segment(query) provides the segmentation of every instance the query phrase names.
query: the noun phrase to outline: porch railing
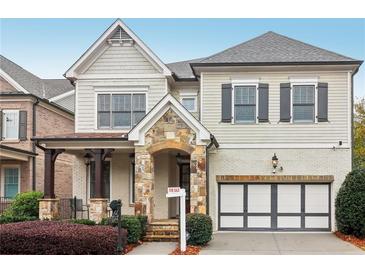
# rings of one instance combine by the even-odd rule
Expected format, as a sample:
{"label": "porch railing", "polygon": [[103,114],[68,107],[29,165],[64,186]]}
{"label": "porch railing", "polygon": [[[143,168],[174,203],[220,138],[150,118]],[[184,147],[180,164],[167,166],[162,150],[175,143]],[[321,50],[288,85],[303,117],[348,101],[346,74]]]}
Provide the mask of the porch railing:
{"label": "porch railing", "polygon": [[4,197],[0,197],[0,214],[2,214],[11,204],[13,200],[12,198]]}

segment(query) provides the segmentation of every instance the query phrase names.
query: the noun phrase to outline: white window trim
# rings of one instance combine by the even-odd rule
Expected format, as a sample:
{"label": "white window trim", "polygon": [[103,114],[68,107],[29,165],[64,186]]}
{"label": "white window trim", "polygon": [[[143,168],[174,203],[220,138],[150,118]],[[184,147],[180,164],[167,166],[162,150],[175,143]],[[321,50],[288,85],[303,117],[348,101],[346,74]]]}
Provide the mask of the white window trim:
{"label": "white window trim", "polygon": [[1,165],[1,197],[5,197],[5,169],[8,168],[17,168],[18,170],[18,193],[20,193],[21,187],[21,170],[20,165],[12,164]]}
{"label": "white window trim", "polygon": [[185,107],[183,104],[183,99],[194,99],[194,106],[193,110],[189,110],[187,109],[188,111],[193,113],[197,112],[197,95],[188,95],[182,94],[184,95],[180,95],[180,103]]}
{"label": "white window trim", "polygon": [[[2,140],[11,141],[18,141],[19,139],[19,120],[20,116],[19,114],[19,110],[17,110],[3,109],[2,112],[2,118],[1,116],[2,122]],[[6,134],[7,134],[6,130],[6,126],[5,115],[3,115],[7,113],[17,113],[18,117],[18,125],[16,131],[17,129],[17,138],[6,138]]]}
{"label": "white window trim", "polygon": [[[231,124],[242,125],[249,125],[258,124],[258,110],[259,112],[258,105],[258,88],[259,84],[258,82],[246,81],[232,81],[232,103],[231,101],[232,107],[231,113],[232,117],[232,121]],[[241,86],[255,86],[256,90],[255,99],[256,108],[255,113],[255,121],[253,122],[237,122],[236,124],[235,117],[235,104],[234,100],[235,96],[235,87],[239,87]]]}
{"label": "white window trim", "polygon": [[[112,173],[112,158],[107,158],[103,161],[109,161],[110,163],[110,186],[109,201],[111,201],[113,196],[112,193],[112,186],[113,182]],[[90,200],[91,198],[91,163],[88,167],[87,171],[88,173],[88,195],[87,199]],[[93,161],[96,161],[92,159],[91,161],[95,162]]]}
{"label": "white window trim", "polygon": [[[318,81],[313,81],[313,79],[304,79],[302,80],[298,80],[291,82],[290,83],[291,87],[290,92],[290,117],[291,115],[290,123],[293,124],[318,124],[318,108],[317,110],[318,102]],[[293,113],[293,98],[294,86],[314,86],[315,101],[314,104],[314,122],[294,122]]]}
{"label": "white window trim", "polygon": [[[128,90],[123,91],[119,90],[120,91],[96,91],[100,89],[95,89],[95,114],[94,125],[94,129],[98,131],[113,131],[122,130],[127,131],[133,128],[132,121],[132,114],[131,117],[131,126],[129,127],[113,127],[112,124],[112,114],[110,117],[110,127],[106,127],[100,128],[98,126],[98,95],[110,95],[112,99],[112,95],[125,94],[127,94],[132,96],[135,94],[144,94],[146,99],[146,115],[148,112],[148,94],[147,90],[142,89],[142,90],[133,89],[133,88]],[[110,107],[112,108],[112,104]]]}

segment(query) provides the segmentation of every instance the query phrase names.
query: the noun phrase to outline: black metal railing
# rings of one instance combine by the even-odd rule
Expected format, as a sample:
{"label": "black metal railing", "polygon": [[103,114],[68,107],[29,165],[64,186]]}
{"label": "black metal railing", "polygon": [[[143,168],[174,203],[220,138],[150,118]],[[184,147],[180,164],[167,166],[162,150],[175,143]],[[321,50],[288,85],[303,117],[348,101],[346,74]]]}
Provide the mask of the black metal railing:
{"label": "black metal railing", "polygon": [[83,203],[83,199],[79,199],[75,196],[74,198],[61,198],[60,201],[60,219],[88,219],[89,217],[89,209],[87,205]]}
{"label": "black metal railing", "polygon": [[4,197],[0,197],[0,214],[2,214],[11,204],[13,200],[12,198]]}

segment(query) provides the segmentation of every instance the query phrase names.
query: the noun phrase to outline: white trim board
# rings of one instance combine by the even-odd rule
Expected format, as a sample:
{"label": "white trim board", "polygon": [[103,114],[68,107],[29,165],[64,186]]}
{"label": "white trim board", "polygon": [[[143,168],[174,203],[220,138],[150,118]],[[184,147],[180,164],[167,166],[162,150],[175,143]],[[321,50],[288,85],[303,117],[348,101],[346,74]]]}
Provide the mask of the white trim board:
{"label": "white trim board", "polygon": [[47,99],[51,102],[63,99],[67,97],[71,96],[75,94],[75,90],[72,90],[68,91],[64,93],[53,97],[49,99]]}
{"label": "white trim board", "polygon": [[121,27],[135,42],[156,64],[161,67],[163,75],[171,77],[172,73],[168,67],[153,53],[151,49],[147,47],[139,37],[130,30],[122,20],[118,19],[97,39],[97,40],[66,72],[65,75],[68,78],[77,78],[77,74],[76,70],[91,57],[94,52],[103,46],[103,42],[107,40],[116,28]]}
{"label": "white trim board", "polygon": [[302,148],[306,148],[304,149],[313,148],[334,149],[348,149],[351,147],[347,144],[344,144],[341,146],[338,145],[338,143],[329,144],[315,143],[302,143],[304,144],[298,143],[278,143],[274,144],[220,144],[219,149],[238,149],[242,148],[247,149],[260,149],[279,148],[283,149]]}

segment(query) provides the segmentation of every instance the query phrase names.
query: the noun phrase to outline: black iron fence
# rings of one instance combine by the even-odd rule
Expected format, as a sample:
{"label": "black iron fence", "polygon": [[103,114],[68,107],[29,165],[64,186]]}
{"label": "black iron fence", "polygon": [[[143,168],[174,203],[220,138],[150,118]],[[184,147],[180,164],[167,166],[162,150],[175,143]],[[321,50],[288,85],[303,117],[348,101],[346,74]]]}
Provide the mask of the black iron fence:
{"label": "black iron fence", "polygon": [[83,199],[78,199],[76,196],[72,198],[61,198],[60,201],[60,219],[88,219],[89,217],[89,208],[87,204],[84,204]]}
{"label": "black iron fence", "polygon": [[4,197],[0,197],[0,214],[2,214],[11,204],[13,200],[12,198]]}

